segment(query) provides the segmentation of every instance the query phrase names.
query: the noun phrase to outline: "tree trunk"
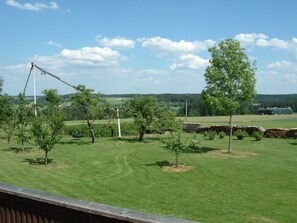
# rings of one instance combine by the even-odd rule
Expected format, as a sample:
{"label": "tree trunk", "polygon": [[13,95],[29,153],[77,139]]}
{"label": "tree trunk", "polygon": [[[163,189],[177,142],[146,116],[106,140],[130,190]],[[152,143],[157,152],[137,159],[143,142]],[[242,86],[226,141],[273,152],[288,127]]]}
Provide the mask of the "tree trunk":
{"label": "tree trunk", "polygon": [[95,135],[94,131],[92,127],[92,124],[88,118],[87,120],[87,124],[91,135],[92,141],[92,143],[95,143]]}
{"label": "tree trunk", "polygon": [[46,149],[45,154],[45,165],[49,164],[48,163],[48,151]]}
{"label": "tree trunk", "polygon": [[145,127],[142,126],[140,131],[139,142],[143,142],[144,135],[145,133],[145,129],[146,131]]}
{"label": "tree trunk", "polygon": [[230,111],[229,120],[229,128],[230,128],[229,132],[229,136],[228,149],[228,153],[231,153],[232,147],[231,149],[232,145],[232,133],[233,129],[232,128],[232,114]]}
{"label": "tree trunk", "polygon": [[178,169],[179,165],[179,156],[178,152],[175,152],[175,157],[176,155],[175,159],[176,157],[176,166]]}
{"label": "tree trunk", "polygon": [[91,135],[92,139],[92,143],[95,143],[95,136],[94,132],[92,128],[90,128]]}
{"label": "tree trunk", "polygon": [[21,140],[22,152],[24,152],[24,140],[23,136]]}
{"label": "tree trunk", "polygon": [[83,106],[85,117],[86,118],[88,127],[91,135],[92,141],[92,143],[95,143],[95,135],[94,131],[92,127],[92,124],[89,118],[88,113],[88,112],[85,106]]}

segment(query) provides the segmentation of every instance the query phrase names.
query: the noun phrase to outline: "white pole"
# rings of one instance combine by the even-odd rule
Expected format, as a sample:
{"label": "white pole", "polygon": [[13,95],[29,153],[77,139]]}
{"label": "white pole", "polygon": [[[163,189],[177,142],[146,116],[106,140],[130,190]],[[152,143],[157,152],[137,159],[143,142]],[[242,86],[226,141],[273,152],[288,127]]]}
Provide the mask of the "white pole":
{"label": "white pole", "polygon": [[35,116],[37,116],[36,103],[36,84],[35,71],[35,67],[32,68],[34,69],[33,76],[33,82],[34,82],[33,86],[34,90],[33,88],[34,93],[33,91],[34,97],[34,104],[35,108],[34,113],[35,111]]}
{"label": "white pole", "polygon": [[186,93],[186,97],[185,110],[185,122],[187,122],[188,110],[188,98]]}
{"label": "white pole", "polygon": [[117,113],[117,117],[118,127],[118,131],[119,139],[121,139],[121,129],[120,122],[119,109],[116,109]]}

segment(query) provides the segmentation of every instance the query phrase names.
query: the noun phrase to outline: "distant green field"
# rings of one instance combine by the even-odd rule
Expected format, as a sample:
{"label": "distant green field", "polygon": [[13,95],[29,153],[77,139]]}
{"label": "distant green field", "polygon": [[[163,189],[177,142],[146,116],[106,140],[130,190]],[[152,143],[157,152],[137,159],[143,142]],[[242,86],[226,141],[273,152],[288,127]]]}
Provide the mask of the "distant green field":
{"label": "distant green field", "polygon": [[[233,140],[234,153],[230,156],[223,151],[227,146],[227,137],[223,139],[205,140],[201,134],[196,137],[200,142],[200,146],[181,155],[182,164],[193,167],[191,171],[175,173],[171,172],[164,172],[161,167],[162,163],[174,162],[174,155],[157,139],[146,139],[144,143],[140,143],[133,139],[125,139],[121,141],[111,138],[99,138],[95,144],[90,144],[90,138],[75,141],[66,136],[49,154],[51,162],[48,166],[40,165],[38,158],[42,158],[44,154],[31,143],[25,152],[21,152],[14,140],[9,146],[4,139],[0,139],[0,182],[40,190],[71,197],[147,212],[211,223],[224,222],[256,222],[260,223],[273,222],[296,223],[297,186],[297,141],[293,139],[264,139],[258,142],[251,138],[246,138],[242,141]],[[191,138],[193,134],[185,134],[184,138]]]}
{"label": "distant green field", "polygon": [[[293,114],[289,115],[241,115],[233,116],[233,124],[235,125],[252,126],[252,125],[256,126],[260,126],[264,128],[297,128],[297,114]],[[199,123],[203,126],[218,125],[228,125],[229,120],[229,116],[209,116],[207,117],[189,117],[187,118],[187,122],[192,123]],[[184,120],[184,117],[179,119]]]}
{"label": "distant green field", "polygon": [[112,105],[120,105],[124,103],[126,101],[132,98],[124,97],[106,97],[107,101]]}
{"label": "distant green field", "polygon": [[[297,114],[290,115],[239,115],[233,117],[233,124],[236,125],[250,126],[252,125],[256,126],[260,126],[264,128],[297,128]],[[188,117],[187,120],[188,123],[199,123],[203,126],[220,125],[228,125],[229,120],[229,116],[209,116],[205,117]],[[66,121],[66,125],[74,125],[86,123],[84,120],[79,120],[77,121]],[[121,119],[121,122],[132,122],[134,119]],[[94,123],[108,123],[108,120],[99,120]],[[111,122],[116,124],[117,120],[114,118]],[[178,118],[183,121],[186,119],[183,117]]]}

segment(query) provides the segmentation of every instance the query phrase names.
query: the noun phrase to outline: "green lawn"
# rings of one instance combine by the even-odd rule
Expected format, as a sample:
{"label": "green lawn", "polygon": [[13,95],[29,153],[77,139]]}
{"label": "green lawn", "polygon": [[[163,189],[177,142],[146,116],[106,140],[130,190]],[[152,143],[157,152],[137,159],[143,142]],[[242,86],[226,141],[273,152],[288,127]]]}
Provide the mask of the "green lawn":
{"label": "green lawn", "polygon": [[[98,138],[96,144],[89,144],[90,138],[75,141],[66,137],[49,153],[49,158],[53,160],[48,166],[40,165],[37,158],[43,158],[43,153],[33,145],[24,152],[20,151],[14,141],[9,146],[4,139],[0,139],[0,182],[36,189],[67,196],[152,213],[189,219],[204,222],[277,222],[292,223],[297,221],[296,213],[297,195],[297,139],[264,139],[258,142],[251,138],[246,138],[242,141],[234,139],[233,143],[234,153],[230,156],[221,151],[227,148],[227,136],[223,139],[207,140],[198,134],[198,138],[201,142],[200,147],[190,152],[181,154],[181,162],[188,166],[193,166],[191,171],[178,173],[164,172],[160,166],[165,161],[174,162],[174,154],[167,150],[158,139],[147,139],[143,144],[131,139],[119,141],[111,138]],[[193,134],[185,134],[185,137],[191,138]]]}

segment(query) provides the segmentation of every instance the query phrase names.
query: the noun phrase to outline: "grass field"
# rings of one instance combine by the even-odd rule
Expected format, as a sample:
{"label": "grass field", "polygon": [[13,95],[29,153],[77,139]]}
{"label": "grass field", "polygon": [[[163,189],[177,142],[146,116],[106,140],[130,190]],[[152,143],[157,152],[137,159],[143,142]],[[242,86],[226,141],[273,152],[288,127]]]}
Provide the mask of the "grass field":
{"label": "grass field", "polygon": [[[260,126],[267,129],[268,128],[297,128],[297,114],[291,114],[289,115],[237,115],[233,116],[233,124],[235,125],[252,126],[252,125],[256,126]],[[215,116],[213,117],[189,117],[187,118],[187,122],[192,123],[199,123],[204,126],[217,125],[228,125],[229,120],[229,116]],[[184,120],[184,117],[180,119]]]}
{"label": "grass field", "polygon": [[[121,141],[111,138],[98,138],[96,144],[91,144],[89,138],[75,141],[68,137],[64,137],[60,143],[48,154],[52,162],[48,166],[40,165],[39,158],[43,158],[43,153],[33,145],[29,145],[25,152],[21,152],[14,140],[9,146],[4,139],[0,139],[0,182],[36,189],[89,201],[94,201],[106,204],[147,212],[189,219],[204,222],[239,222],[288,223],[297,221],[296,211],[297,197],[297,139],[264,139],[258,142],[251,138],[246,138],[242,141],[234,139],[233,144],[234,153],[230,156],[224,152],[227,146],[227,136],[223,139],[207,140],[198,134],[200,145],[193,150],[181,154],[181,162],[185,165],[193,167],[191,171],[174,173],[162,171],[162,163],[174,162],[174,154],[167,150],[158,138],[146,139],[145,143],[139,143],[133,139],[125,139]],[[279,127],[275,123],[281,127],[289,127],[288,121],[279,121],[267,120],[255,120],[255,122],[267,122],[267,126]],[[184,137],[191,139],[192,134],[185,134]],[[238,118],[238,122],[244,123],[245,121]],[[217,123],[213,120],[204,123]]]}
{"label": "grass field", "polygon": [[[268,128],[297,128],[297,114],[293,114],[289,115],[243,115],[239,116],[239,115],[233,117],[233,124],[237,125],[252,126],[250,125],[260,126],[267,129]],[[220,125],[228,125],[229,120],[229,116],[214,116],[212,117],[208,116],[204,117],[188,117],[186,122],[193,123],[199,123],[203,126]],[[76,125],[86,123],[86,120],[79,120],[75,121],[65,121],[66,125]],[[94,123],[101,123],[105,124],[108,123],[108,120],[98,120]],[[121,119],[121,122],[132,122],[134,119]],[[117,121],[114,117],[110,123],[116,123]],[[183,117],[178,118],[183,121],[186,119]]]}

